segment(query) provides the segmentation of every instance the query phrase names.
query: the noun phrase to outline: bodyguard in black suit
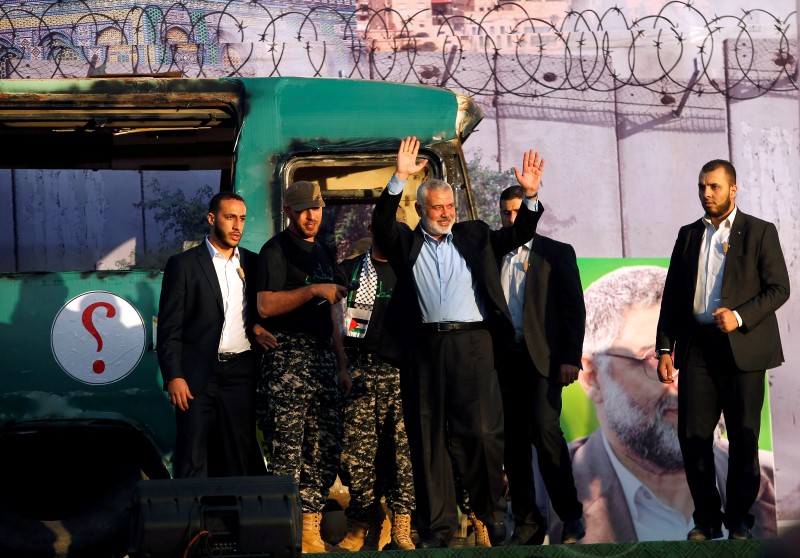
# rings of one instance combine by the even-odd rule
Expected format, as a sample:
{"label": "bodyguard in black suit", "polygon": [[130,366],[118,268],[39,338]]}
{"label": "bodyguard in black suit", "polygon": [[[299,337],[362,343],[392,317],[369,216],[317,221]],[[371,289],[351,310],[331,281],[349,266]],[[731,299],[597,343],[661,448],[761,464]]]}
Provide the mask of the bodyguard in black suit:
{"label": "bodyguard in black suit", "polygon": [[[531,443],[536,447],[539,467],[554,509],[564,525],[559,541],[568,544],[575,543],[585,535],[581,503],[578,499],[567,444],[560,426],[562,388],[576,380],[580,369],[585,325],[585,306],[575,251],[571,246],[537,234],[527,243],[499,259],[502,285],[515,328],[515,336],[494,348],[503,399],[505,430],[505,469],[508,477],[515,527],[511,543],[517,545],[542,544],[548,525],[537,508],[532,462]],[[500,198],[501,221],[504,227],[512,226],[519,212],[524,194],[521,186],[512,186],[503,191]]]}
{"label": "bodyguard in black suit", "polygon": [[[725,524],[732,539],[752,539],[753,516],[750,509],[758,493],[760,481],[758,442],[766,370],[780,365],[784,361],[775,311],[789,298],[789,279],[776,228],[773,224],[742,213],[734,204],[737,191],[735,169],[727,160],[713,160],[702,167],[698,185],[699,197],[705,211],[704,218],[681,228],[671,258],[661,307],[656,344],[660,354],[658,372],[661,382],[671,383],[675,367],[681,371],[678,392],[678,431],[687,479],[695,506],[695,526],[688,534],[688,540],[704,540],[722,537],[721,522]],[[713,436],[720,414],[724,413],[730,447],[726,508],[723,514],[716,482],[713,449]]]}
{"label": "bodyguard in black suit", "polygon": [[[382,247],[397,276],[397,284],[388,310],[379,349],[380,356],[400,366],[402,398],[414,472],[418,528],[422,539],[419,548],[445,547],[457,526],[457,510],[451,461],[447,449],[448,439],[477,518],[488,525],[493,545],[505,541],[502,468],[503,452],[502,404],[494,366],[491,332],[505,338],[514,334],[500,284],[495,254],[503,254],[526,242],[533,234],[541,212],[534,200],[528,203],[540,212],[522,209],[514,227],[492,232],[483,221],[456,222],[453,189],[444,181],[430,180],[419,187],[416,208],[421,220],[415,231],[394,219],[406,178],[426,166],[415,162],[420,144],[414,137],[401,141],[395,174],[376,204],[372,224],[375,242]],[[543,162],[527,154],[524,172],[537,176],[525,193],[532,197],[537,194]]]}
{"label": "bodyguard in black suit", "polygon": [[256,440],[254,406],[256,356],[249,336],[257,309],[254,289],[248,287],[248,282],[254,285],[257,255],[238,246],[245,223],[246,209],[243,199],[235,193],[225,192],[212,197],[207,218],[211,232],[201,244],[169,259],[163,277],[158,316],[157,353],[165,390],[176,409],[176,447],[173,459],[174,477],[236,476],[266,473]]}

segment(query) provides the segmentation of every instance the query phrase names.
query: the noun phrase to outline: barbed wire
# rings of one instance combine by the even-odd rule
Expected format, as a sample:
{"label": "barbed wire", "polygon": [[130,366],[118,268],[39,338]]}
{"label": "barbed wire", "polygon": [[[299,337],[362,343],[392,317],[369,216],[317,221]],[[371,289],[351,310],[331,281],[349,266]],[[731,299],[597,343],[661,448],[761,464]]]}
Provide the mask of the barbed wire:
{"label": "barbed wire", "polygon": [[390,8],[373,9],[365,0],[356,8],[344,0],[322,0],[315,3],[199,0],[143,5],[96,0],[53,2],[1,2],[0,7],[0,73],[4,78],[82,77],[107,74],[153,74],[176,71],[187,77],[280,76],[344,77],[446,86],[475,96],[534,99],[550,96],[577,96],[584,100],[603,99],[622,88],[639,88],[658,95],[663,104],[679,104],[685,94],[718,94],[738,100],[797,90],[797,42],[794,31],[795,12],[780,16],[759,8],[728,15],[705,15],[689,0],[668,0],[657,13],[634,18],[620,8],[534,15],[520,2],[499,2],[481,13],[462,13],[446,3],[447,11],[425,8],[410,14]]}

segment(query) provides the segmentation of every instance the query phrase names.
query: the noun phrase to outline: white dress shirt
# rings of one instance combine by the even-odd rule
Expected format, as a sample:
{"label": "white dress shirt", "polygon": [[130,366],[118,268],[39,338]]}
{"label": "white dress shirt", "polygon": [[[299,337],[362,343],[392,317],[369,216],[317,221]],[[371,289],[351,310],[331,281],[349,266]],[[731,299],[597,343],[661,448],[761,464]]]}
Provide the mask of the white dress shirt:
{"label": "white dress shirt", "polygon": [[238,247],[234,249],[234,253],[230,258],[226,257],[214,247],[206,236],[206,245],[212,257],[212,261],[219,283],[222,294],[224,313],[224,321],[218,349],[218,353],[229,352],[239,353],[250,349],[250,342],[246,334],[246,309],[245,286],[243,278],[239,271],[240,265],[240,259]]}
{"label": "white dress shirt", "polygon": [[[717,229],[706,216],[702,218],[705,228],[699,254],[697,280],[695,291],[693,312],[696,322],[703,324],[712,324],[716,321],[712,313],[721,307],[721,291],[727,253],[729,246],[731,227],[739,210],[735,206],[733,210]],[[742,321],[738,313],[734,311],[738,324],[742,326]]]}
{"label": "white dress shirt", "polygon": [[613,467],[622,487],[638,541],[685,540],[687,532],[694,527],[694,522],[691,516],[687,519],[683,514],[665,504],[647,487],[626,468],[622,464],[615,455],[606,438],[602,436],[603,444]]}

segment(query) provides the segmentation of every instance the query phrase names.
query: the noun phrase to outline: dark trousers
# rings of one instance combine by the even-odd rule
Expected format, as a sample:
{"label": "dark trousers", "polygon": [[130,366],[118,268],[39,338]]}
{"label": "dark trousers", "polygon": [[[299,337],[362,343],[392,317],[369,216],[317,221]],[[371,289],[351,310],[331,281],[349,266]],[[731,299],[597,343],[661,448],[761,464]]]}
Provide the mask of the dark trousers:
{"label": "dark trousers", "polygon": [[401,368],[401,385],[406,429],[410,445],[416,497],[418,530],[424,539],[435,535],[448,543],[458,525],[457,506],[451,457],[447,450],[448,436],[453,458],[459,470],[473,510],[484,523],[491,524],[503,521],[505,513],[502,466],[503,454],[503,429],[502,402],[493,361],[492,341],[487,330],[475,330],[432,333],[420,339],[414,365]]}
{"label": "dark trousers", "polygon": [[512,507],[516,523],[535,523],[546,526],[537,508],[533,469],[531,443],[536,448],[539,468],[554,509],[563,522],[582,517],[582,505],[577,496],[568,447],[560,425],[562,386],[557,382],[558,377],[548,378],[539,373],[532,362],[526,347],[522,344],[498,354],[498,370],[503,400],[505,431],[505,470],[508,478]]}
{"label": "dark trousers", "polygon": [[[694,521],[707,526],[716,526],[723,522],[729,526],[743,521],[752,528],[754,519],[749,511],[758,494],[760,483],[760,469],[758,455],[758,441],[765,384],[765,371],[743,372],[735,364],[727,335],[720,332],[713,327],[698,327],[691,341],[686,368],[680,372],[678,390],[679,403],[678,432],[688,484],[695,504]],[[724,416],[730,449],[726,493],[727,499],[724,515],[721,510],[721,498],[717,488],[713,449],[714,434],[721,412]]]}
{"label": "dark trousers", "polygon": [[176,408],[176,446],[173,462],[173,473],[175,478],[239,476],[265,474],[265,468],[256,437],[254,407],[255,381],[255,359],[251,350],[241,357],[223,362],[216,362],[208,383],[202,392],[194,393],[186,412]]}

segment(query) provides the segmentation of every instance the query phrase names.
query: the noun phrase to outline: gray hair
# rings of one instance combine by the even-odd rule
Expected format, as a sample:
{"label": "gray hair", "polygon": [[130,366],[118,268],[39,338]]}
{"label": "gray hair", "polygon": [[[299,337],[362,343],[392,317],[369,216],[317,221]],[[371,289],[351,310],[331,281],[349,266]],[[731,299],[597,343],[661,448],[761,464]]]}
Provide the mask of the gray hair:
{"label": "gray hair", "polygon": [[448,182],[438,179],[429,179],[420,185],[417,190],[416,196],[417,202],[423,205],[427,202],[427,196],[430,191],[443,190],[449,190],[452,194],[453,190]]}
{"label": "gray hair", "polygon": [[[667,269],[655,266],[630,266],[617,269],[601,277],[589,286],[584,293],[586,312],[586,325],[583,349],[584,355],[590,355],[608,350],[619,334],[628,311],[637,308],[647,309],[661,304]],[[652,331],[654,341],[657,332]]]}

